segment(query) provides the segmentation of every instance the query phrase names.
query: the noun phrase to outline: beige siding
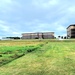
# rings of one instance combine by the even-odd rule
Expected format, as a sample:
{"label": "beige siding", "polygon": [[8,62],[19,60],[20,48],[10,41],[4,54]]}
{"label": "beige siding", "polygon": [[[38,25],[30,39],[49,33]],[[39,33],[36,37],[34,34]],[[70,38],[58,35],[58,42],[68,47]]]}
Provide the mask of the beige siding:
{"label": "beige siding", "polygon": [[75,25],[70,25],[67,29],[67,37],[73,38],[72,37],[74,38],[75,36],[75,31],[71,30],[74,29],[75,29]]}
{"label": "beige siding", "polygon": [[50,39],[54,38],[54,32],[42,32],[44,33],[41,32],[39,33],[23,33],[22,35],[22,39],[37,39],[35,38],[42,39]]}

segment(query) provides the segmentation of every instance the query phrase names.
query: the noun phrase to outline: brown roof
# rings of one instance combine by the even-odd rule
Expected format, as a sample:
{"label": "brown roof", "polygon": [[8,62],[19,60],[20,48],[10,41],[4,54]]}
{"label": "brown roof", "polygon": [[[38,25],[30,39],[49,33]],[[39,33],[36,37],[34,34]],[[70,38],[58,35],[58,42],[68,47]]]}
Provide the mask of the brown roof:
{"label": "brown roof", "polygon": [[71,26],[75,26],[75,24],[72,24],[68,26],[67,29]]}

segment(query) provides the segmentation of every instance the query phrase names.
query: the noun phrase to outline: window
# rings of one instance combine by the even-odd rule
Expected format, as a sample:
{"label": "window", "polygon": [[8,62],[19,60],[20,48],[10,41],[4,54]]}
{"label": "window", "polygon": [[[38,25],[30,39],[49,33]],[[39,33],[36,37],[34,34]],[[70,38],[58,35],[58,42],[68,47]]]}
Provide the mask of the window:
{"label": "window", "polygon": [[71,29],[71,31],[75,31],[75,29]]}

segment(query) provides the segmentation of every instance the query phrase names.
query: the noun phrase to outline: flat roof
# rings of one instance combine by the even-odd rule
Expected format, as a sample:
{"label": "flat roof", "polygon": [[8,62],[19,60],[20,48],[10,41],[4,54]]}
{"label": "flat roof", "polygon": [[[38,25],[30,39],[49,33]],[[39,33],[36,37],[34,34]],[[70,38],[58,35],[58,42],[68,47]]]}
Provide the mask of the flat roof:
{"label": "flat roof", "polygon": [[27,33],[22,33],[22,35],[25,34],[30,34],[33,33],[31,34],[43,33],[55,33],[53,32],[25,32]]}
{"label": "flat roof", "polygon": [[75,24],[72,24],[68,26],[67,29],[71,26],[75,26]]}

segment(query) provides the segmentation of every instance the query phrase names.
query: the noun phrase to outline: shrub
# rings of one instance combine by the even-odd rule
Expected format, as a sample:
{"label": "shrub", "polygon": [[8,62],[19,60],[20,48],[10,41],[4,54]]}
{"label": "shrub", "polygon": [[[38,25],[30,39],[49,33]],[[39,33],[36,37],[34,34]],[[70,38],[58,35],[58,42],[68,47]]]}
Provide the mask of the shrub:
{"label": "shrub", "polygon": [[0,55],[1,58],[3,56],[1,55]]}

